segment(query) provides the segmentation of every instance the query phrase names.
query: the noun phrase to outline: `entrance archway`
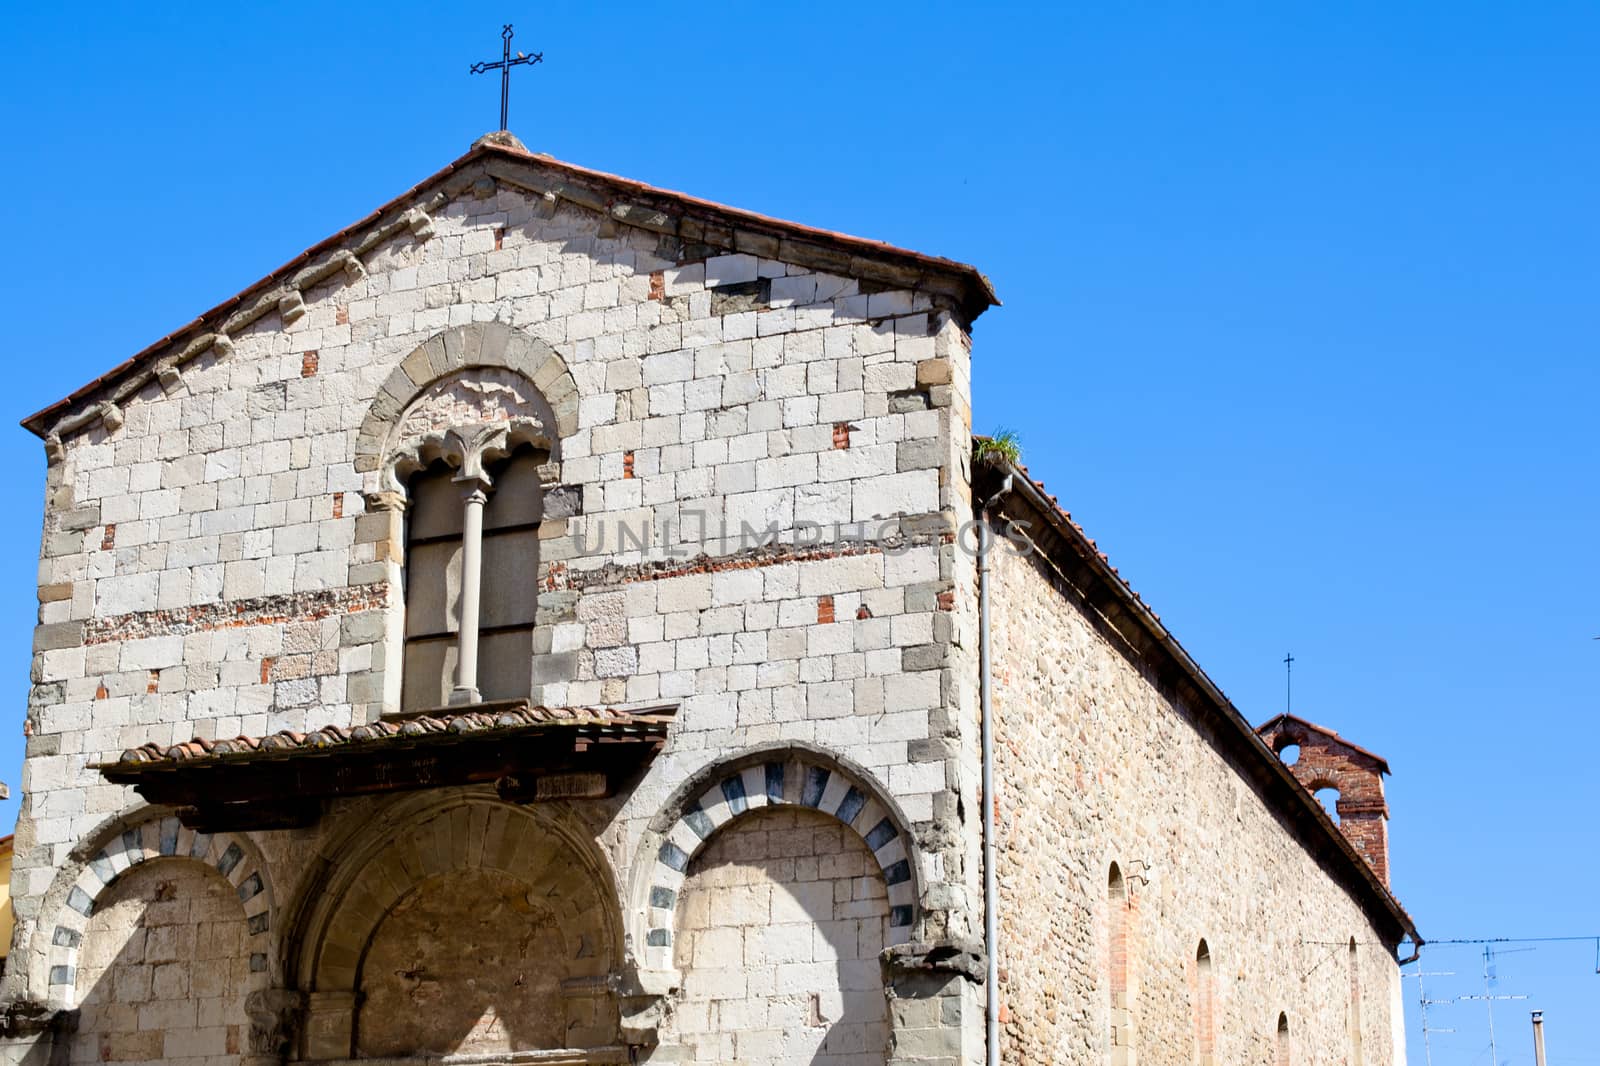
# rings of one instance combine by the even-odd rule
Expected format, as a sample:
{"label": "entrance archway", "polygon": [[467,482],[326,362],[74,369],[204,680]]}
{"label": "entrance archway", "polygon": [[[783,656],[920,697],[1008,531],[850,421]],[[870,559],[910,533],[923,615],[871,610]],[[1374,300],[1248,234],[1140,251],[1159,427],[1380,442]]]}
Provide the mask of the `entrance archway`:
{"label": "entrance archway", "polygon": [[614,883],[591,844],[553,817],[480,796],[459,793],[384,822],[385,830],[358,833],[308,922],[309,932],[299,945],[300,970],[309,1001],[302,1049],[306,1058],[430,1058],[559,1049],[612,1049],[618,1040],[618,1010],[609,983],[621,957]]}

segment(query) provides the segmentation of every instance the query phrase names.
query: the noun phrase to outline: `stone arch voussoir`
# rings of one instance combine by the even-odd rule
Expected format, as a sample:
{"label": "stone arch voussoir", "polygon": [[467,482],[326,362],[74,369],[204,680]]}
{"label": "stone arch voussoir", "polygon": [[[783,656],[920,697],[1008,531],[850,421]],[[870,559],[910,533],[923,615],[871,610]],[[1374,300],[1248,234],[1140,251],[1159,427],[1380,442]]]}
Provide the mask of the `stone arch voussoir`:
{"label": "stone arch voussoir", "polygon": [[[374,937],[397,906],[440,877],[468,870],[496,873],[527,885],[527,902],[545,913],[566,934],[593,933],[596,951],[581,964],[590,974],[578,978],[572,994],[581,997],[594,988],[607,989],[622,959],[621,909],[617,902],[615,878],[591,837],[556,814],[505,802],[476,789],[415,794],[352,816],[347,828],[323,849],[318,865],[328,873],[300,899],[290,965],[309,1004],[302,1037],[306,1058],[347,1058],[356,1051],[363,968]],[[615,1029],[615,1018],[601,1024]]]}
{"label": "stone arch voussoir", "polygon": [[[440,875],[466,869],[494,871],[526,881],[531,893],[554,918],[575,928],[592,928],[604,934],[606,952],[614,966],[620,959],[620,915],[615,903],[615,882],[596,852],[569,830],[529,809],[487,797],[461,794],[446,798],[387,822],[385,832],[359,834],[346,854],[329,860],[336,873],[321,889],[330,901],[302,946],[301,979],[307,991],[353,991],[359,979],[362,954],[375,931],[395,905],[422,884]],[[577,861],[539,862],[546,851]]]}
{"label": "stone arch voussoir", "polygon": [[36,956],[46,959],[47,999],[52,1007],[68,1009],[74,1006],[79,951],[91,916],[107,890],[128,872],[146,862],[164,859],[198,862],[213,868],[234,887],[245,914],[251,991],[268,988],[281,968],[275,946],[276,898],[269,871],[257,847],[246,835],[228,832],[208,833],[183,827],[175,815],[162,815],[146,808],[143,821],[118,820],[80,849],[88,859],[63,870],[57,882],[66,892],[51,921],[43,922],[36,933]]}
{"label": "stone arch voussoir", "polygon": [[748,752],[705,769],[681,786],[652,823],[636,866],[634,927],[644,932],[636,942],[636,953],[645,970],[671,971],[676,907],[691,864],[717,832],[752,810],[786,805],[811,809],[835,818],[863,838],[884,878],[888,893],[891,943],[908,941],[916,921],[923,875],[919,853],[901,810],[868,772],[822,750],[792,745]]}
{"label": "stone arch voussoir", "polygon": [[537,388],[553,412],[557,442],[569,438],[577,431],[578,387],[564,359],[550,344],[521,330],[499,322],[484,322],[447,329],[415,349],[390,373],[371,404],[358,432],[354,461],[357,473],[374,474],[381,470],[386,443],[409,403],[434,381],[470,367],[504,368],[525,377]]}

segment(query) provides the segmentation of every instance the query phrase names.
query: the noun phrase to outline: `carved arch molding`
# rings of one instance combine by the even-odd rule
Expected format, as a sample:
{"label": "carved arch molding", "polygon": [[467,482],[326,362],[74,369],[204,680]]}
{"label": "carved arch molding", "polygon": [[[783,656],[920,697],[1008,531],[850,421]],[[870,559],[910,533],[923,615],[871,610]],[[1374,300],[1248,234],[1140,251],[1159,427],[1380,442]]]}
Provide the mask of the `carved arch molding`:
{"label": "carved arch molding", "polygon": [[492,425],[505,437],[502,448],[531,443],[559,459],[560,441],[577,433],[578,389],[564,359],[548,343],[503,323],[485,322],[449,329],[416,348],[391,372],[372,401],[357,435],[354,463],[357,473],[381,475],[377,490],[394,492],[396,473],[403,480],[408,464],[427,463],[422,454],[431,450],[435,457],[448,456],[452,446],[445,436],[448,430]]}
{"label": "carved arch molding", "polygon": [[29,987],[45,987],[45,1000],[50,1010],[71,1010],[77,1007],[78,968],[91,918],[129,874],[157,862],[198,864],[214,871],[233,888],[242,910],[247,968],[244,1008],[249,1022],[247,1061],[274,1060],[287,1051],[287,1038],[297,996],[279,989],[279,909],[270,871],[252,840],[242,833],[209,833],[184,827],[175,815],[161,816],[148,809],[116,820],[110,827],[88,838],[85,858],[62,869],[48,897],[59,901],[53,921],[43,922],[35,932],[31,960],[42,972],[29,975]]}
{"label": "carved arch molding", "polygon": [[306,915],[292,964],[308,999],[298,1051],[306,1059],[501,1054],[566,1048],[605,1052],[619,1047],[619,1014],[613,988],[623,952],[613,878],[584,834],[541,812],[471,795],[459,795],[426,805],[400,804],[380,832],[364,826],[353,849],[332,860],[331,871]]}
{"label": "carved arch molding", "polygon": [[252,991],[268,988],[272,979],[275,898],[267,869],[253,843],[242,834],[197,832],[181,825],[176,815],[148,820],[113,832],[79,869],[69,884],[53,925],[36,933],[36,958],[47,958],[49,1001],[54,1008],[74,1007],[74,981],[84,934],[98,902],[125,873],[145,862],[165,858],[190,860],[211,866],[233,886],[244,909]]}
{"label": "carved arch molding", "polygon": [[644,896],[634,921],[643,920],[642,964],[650,971],[671,972],[677,903],[692,862],[718,831],[751,810],[787,805],[808,808],[833,817],[861,837],[872,854],[888,888],[890,944],[906,943],[916,922],[921,878],[918,854],[903,815],[886,792],[875,785],[868,773],[819,751],[790,748],[746,754],[703,772],[684,785],[657,821],[645,845],[655,853],[636,865],[644,883],[635,893]]}

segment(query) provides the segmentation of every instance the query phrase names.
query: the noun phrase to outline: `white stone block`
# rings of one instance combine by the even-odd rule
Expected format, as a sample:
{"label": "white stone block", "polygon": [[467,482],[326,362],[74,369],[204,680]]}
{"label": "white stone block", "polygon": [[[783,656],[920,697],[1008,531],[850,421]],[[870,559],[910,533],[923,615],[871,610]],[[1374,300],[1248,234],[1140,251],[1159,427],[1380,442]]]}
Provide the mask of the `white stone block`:
{"label": "white stone block", "polygon": [[725,509],[730,535],[741,535],[746,526],[758,534],[774,527],[780,530],[790,528],[794,519],[794,493],[792,489],[775,489],[736,494],[726,497]]}
{"label": "white stone block", "polygon": [[177,665],[183,661],[183,636],[162,636],[129,641],[120,645],[122,670],[155,670]]}
{"label": "white stone block", "polygon": [[800,275],[775,278],[771,280],[771,305],[777,307],[812,303],[817,297],[817,279],[815,275]]}
{"label": "white stone block", "polygon": [[709,258],[704,265],[705,286],[712,287],[755,281],[758,277],[758,265],[755,256],[741,254],[733,254]]}
{"label": "white stone block", "polygon": [[671,296],[684,295],[702,289],[706,283],[706,264],[696,263],[681,267],[672,267],[664,271],[664,286],[666,295]]}
{"label": "white stone block", "polygon": [[917,514],[930,513],[938,509],[938,470],[925,469],[865,479],[852,483],[852,518],[858,521],[887,517],[899,514]]}
{"label": "white stone block", "polygon": [[739,569],[712,574],[712,606],[722,606],[730,604],[741,604],[762,598],[764,585],[763,575],[758,569]]}
{"label": "white stone block", "polygon": [[879,587],[883,584],[884,556],[875,553],[870,554],[846,556],[809,562],[800,565],[799,592],[802,597],[828,595]]}
{"label": "white stone block", "polygon": [[159,573],[148,572],[102,578],[96,585],[96,601],[97,613],[103,616],[156,609],[159,590]]}

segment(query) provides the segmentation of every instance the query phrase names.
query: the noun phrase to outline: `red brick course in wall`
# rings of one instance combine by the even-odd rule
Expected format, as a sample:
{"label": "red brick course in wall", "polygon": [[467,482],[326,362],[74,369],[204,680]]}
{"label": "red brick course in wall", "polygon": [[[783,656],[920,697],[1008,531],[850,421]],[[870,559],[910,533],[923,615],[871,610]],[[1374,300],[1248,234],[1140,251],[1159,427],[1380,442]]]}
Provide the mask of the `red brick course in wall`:
{"label": "red brick course in wall", "polygon": [[[840,544],[809,547],[778,542],[724,556],[697,555],[686,560],[668,559],[632,564],[610,564],[591,570],[574,570],[556,562],[546,569],[543,584],[547,590],[588,590],[645,581],[656,581],[694,574],[715,573],[759,568],[790,563],[806,562],[885,553],[884,546],[874,542],[851,541]],[[952,538],[948,534],[908,536],[904,543],[913,547],[936,543],[948,543]]]}
{"label": "red brick course in wall", "polygon": [[343,615],[384,608],[388,588],[383,585],[366,585],[322,591],[268,596],[182,608],[136,612],[88,620],[85,625],[83,644],[92,645],[150,637],[270,624],[314,621],[334,615]]}
{"label": "red brick course in wall", "polygon": [[[387,585],[375,584],[321,591],[267,596],[181,608],[134,612],[85,621],[82,644],[93,645],[150,637],[259,625],[313,621],[332,616],[381,609],[386,606]],[[664,579],[690,574],[718,572],[881,553],[881,545],[858,543],[809,549],[778,543],[748,554],[717,558],[702,556],[682,562],[667,561],[608,567],[575,574],[559,563],[550,565],[541,584],[548,590],[581,589]],[[937,594],[939,610],[952,610],[954,594],[948,591]],[[825,597],[827,621],[833,621],[831,597]],[[913,544],[943,540],[942,538],[911,538]],[[819,621],[825,612],[819,601]],[[335,508],[339,509],[343,501],[336,497]]]}

